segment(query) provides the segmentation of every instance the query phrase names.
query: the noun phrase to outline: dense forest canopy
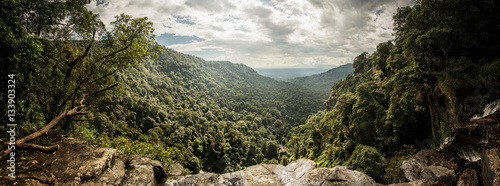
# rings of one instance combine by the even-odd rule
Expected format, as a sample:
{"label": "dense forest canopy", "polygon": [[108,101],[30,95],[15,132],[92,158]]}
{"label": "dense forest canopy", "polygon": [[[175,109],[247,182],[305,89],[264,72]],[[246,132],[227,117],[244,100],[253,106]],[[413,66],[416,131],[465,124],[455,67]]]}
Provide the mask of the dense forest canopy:
{"label": "dense forest canopy", "polygon": [[[185,165],[185,173],[202,171],[227,172],[260,163],[287,163],[300,158],[308,158],[316,161],[321,168],[342,165],[367,173],[378,181],[393,182],[398,173],[401,160],[415,149],[433,147],[449,136],[452,127],[460,121],[467,120],[485,104],[500,97],[498,82],[500,81],[500,2],[492,0],[423,0],[410,7],[400,7],[394,17],[394,40],[378,44],[374,53],[361,53],[352,61],[353,72],[332,85],[330,96],[326,102],[318,92],[296,84],[274,80],[261,76],[245,65],[222,61],[208,61],[159,46],[155,43],[152,24],[145,18],[133,18],[124,14],[116,17],[113,30],[107,31],[97,15],[85,9],[85,1],[18,1],[1,1],[0,14],[1,63],[1,80],[6,82],[7,74],[16,74],[18,88],[16,105],[19,128],[18,135],[25,136],[38,131],[59,116],[64,116],[52,126],[58,129],[101,146],[118,148],[128,154],[145,154],[168,165],[174,161]],[[31,139],[35,144],[50,145],[50,139]],[[86,109],[76,115],[64,115],[71,108]],[[6,91],[3,85],[0,95],[5,98]],[[5,101],[0,106],[3,111],[8,108]]]}
{"label": "dense forest canopy", "polygon": [[[452,0],[417,1],[413,7],[400,7],[394,17],[394,40],[378,44],[376,51],[370,54],[365,52],[357,56],[353,61],[354,73],[333,85],[330,98],[326,103],[327,109],[310,116],[307,123],[291,130],[292,136],[288,144],[289,150],[295,159],[304,157],[314,159],[321,166],[330,167],[342,164],[369,174],[380,181],[383,179],[383,172],[376,172],[387,167],[386,181],[391,182],[392,176],[398,174],[398,162],[403,154],[411,152],[412,147],[407,145],[417,145],[413,148],[426,148],[433,147],[450,135],[451,128],[460,121],[468,120],[473,114],[479,112],[482,105],[499,98],[499,87],[495,86],[500,80],[500,59],[498,55],[500,44],[500,17],[499,13],[500,5],[497,1]],[[417,143],[425,140],[425,144]]]}
{"label": "dense forest canopy", "polygon": [[[155,144],[160,144],[174,152],[171,156],[196,173],[202,168],[212,172],[227,172],[263,162],[287,162],[287,160],[281,160],[279,155],[280,147],[286,143],[288,132],[291,128],[305,122],[307,116],[321,109],[323,101],[317,93],[291,83],[282,82],[258,75],[254,70],[244,65],[227,62],[208,61],[165,48],[156,61],[147,61],[137,68],[131,68],[117,75],[124,85],[126,93],[117,97],[111,102],[105,104],[93,115],[95,122],[87,124],[82,123],[81,127],[92,129],[90,139],[103,134],[113,138],[123,136],[131,141],[135,140]],[[109,146],[121,148],[116,142],[110,141]]]}

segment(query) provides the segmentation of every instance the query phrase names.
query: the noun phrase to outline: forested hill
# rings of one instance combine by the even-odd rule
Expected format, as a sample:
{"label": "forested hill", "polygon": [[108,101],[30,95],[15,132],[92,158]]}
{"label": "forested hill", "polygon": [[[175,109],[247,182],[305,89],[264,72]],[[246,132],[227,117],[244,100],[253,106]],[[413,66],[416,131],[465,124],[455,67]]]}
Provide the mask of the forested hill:
{"label": "forested hill", "polygon": [[[156,159],[175,160],[183,164],[192,171],[197,172],[202,169],[212,172],[227,172],[263,162],[279,163],[279,146],[286,143],[288,131],[293,127],[305,122],[308,115],[324,108],[322,99],[316,93],[295,84],[278,81],[260,75],[246,65],[215,61],[205,61],[200,58],[184,54],[165,48],[155,62],[147,61],[135,68],[131,68],[117,76],[124,85],[125,92],[107,106],[99,108],[101,112],[94,115],[100,122],[95,123],[97,133],[105,133],[116,140],[103,139],[105,146],[126,149],[132,143],[145,142],[156,145],[157,151],[144,153],[157,155]],[[126,138],[115,138],[122,135]],[[285,160],[288,156],[282,156]]]}
{"label": "forested hill", "polygon": [[413,150],[436,147],[448,137],[454,138],[454,129],[460,121],[466,121],[481,110],[485,104],[500,98],[500,58],[498,54],[500,47],[500,1],[451,0],[416,1],[415,6],[401,7],[394,16],[394,40],[378,44],[374,53],[364,52],[353,59],[354,72],[333,85],[331,96],[326,103],[327,109],[310,116],[305,125],[292,129],[288,148],[295,159],[306,157],[315,160],[319,166],[332,167],[341,164],[366,173],[379,182],[393,183],[407,179],[401,173],[400,165],[405,158],[411,156]]}
{"label": "forested hill", "polygon": [[322,94],[329,95],[332,84],[344,78],[350,73],[351,73],[355,70],[354,69],[351,63],[337,67],[333,68],[327,71],[322,73],[309,76],[299,77],[288,80],[288,82],[291,82],[297,84],[302,85],[310,89],[318,91],[322,93]]}

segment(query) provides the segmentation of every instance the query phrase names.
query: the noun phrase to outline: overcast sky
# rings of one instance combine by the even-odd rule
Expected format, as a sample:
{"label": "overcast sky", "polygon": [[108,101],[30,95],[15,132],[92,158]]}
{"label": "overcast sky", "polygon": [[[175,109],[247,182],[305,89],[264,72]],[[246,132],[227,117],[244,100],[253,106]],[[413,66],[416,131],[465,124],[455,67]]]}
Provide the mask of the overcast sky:
{"label": "overcast sky", "polygon": [[310,67],[326,65],[339,65],[352,62],[353,58],[363,52],[373,52],[377,44],[393,39],[392,32],[393,25],[392,16],[398,7],[410,5],[411,0],[215,0],[104,0],[99,2],[93,2],[87,7],[94,12],[100,14],[102,20],[110,30],[110,22],[114,20],[114,16],[124,13],[137,17],[147,17],[154,23],[156,39],[160,44],[181,52],[201,57],[207,60],[221,60],[242,63],[254,68],[265,67]]}

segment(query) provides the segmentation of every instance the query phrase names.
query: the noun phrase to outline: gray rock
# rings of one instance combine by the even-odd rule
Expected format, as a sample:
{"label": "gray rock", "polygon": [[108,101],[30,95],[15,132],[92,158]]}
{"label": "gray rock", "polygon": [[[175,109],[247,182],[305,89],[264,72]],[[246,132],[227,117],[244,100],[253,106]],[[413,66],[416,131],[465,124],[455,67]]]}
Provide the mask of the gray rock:
{"label": "gray rock", "polygon": [[400,168],[403,172],[407,180],[412,181],[410,182],[415,181],[422,180],[422,178],[429,177],[431,176],[429,172],[425,172],[423,171],[425,166],[425,164],[415,159],[411,158],[410,159],[404,160],[401,165]]}
{"label": "gray rock", "polygon": [[407,179],[412,182],[415,181],[423,180],[436,181],[446,183],[455,183],[457,180],[457,176],[454,171],[442,166],[425,166],[425,164],[414,159],[410,159],[403,161],[401,167]]}
{"label": "gray rock", "polygon": [[121,160],[117,158],[115,158],[112,164],[113,166],[105,170],[103,174],[97,179],[88,181],[83,183],[82,186],[93,185],[119,185],[122,181],[125,175],[126,170],[125,169],[125,163]]}
{"label": "gray rock", "polygon": [[179,186],[206,185],[208,186],[213,185],[229,185],[229,182],[224,183],[224,181],[220,175],[212,173],[204,173],[202,174],[190,175],[184,176],[180,176],[167,179],[163,184],[165,186]]}
{"label": "gray rock", "polygon": [[315,169],[306,175],[303,179],[299,180],[298,185],[354,185],[373,186],[377,186],[377,184],[372,178],[368,176],[363,173],[357,171],[351,170],[344,166],[338,166],[330,169],[322,168]]}
{"label": "gray rock", "polygon": [[432,177],[425,178],[421,180],[432,180],[440,182],[452,184],[457,182],[457,176],[454,171],[444,167],[440,166],[429,166],[424,168],[424,172],[430,172],[432,176]]}
{"label": "gray rock", "polygon": [[121,154],[118,150],[109,148],[90,148],[86,143],[70,138],[66,138],[60,150],[56,152],[56,155],[52,161],[50,168],[50,172],[47,176],[58,178],[58,182],[78,184],[80,183],[87,182],[91,183],[96,182],[107,172],[106,177],[102,181],[107,182],[105,179],[109,178],[111,182],[115,181],[123,177],[124,172],[122,170],[121,175],[110,175],[109,171],[117,157]]}
{"label": "gray rock", "polygon": [[440,152],[433,150],[422,150],[408,159],[404,160],[400,168],[404,174],[407,180],[411,182],[420,181],[418,180],[427,181],[436,181],[441,183],[454,184],[457,182],[457,176],[453,169],[456,168],[456,165],[446,159],[451,159],[449,153]]}
{"label": "gray rock", "polygon": [[482,154],[481,159],[481,171],[484,185],[500,185],[500,152],[498,148],[494,148],[492,149],[485,149]]}
{"label": "gray rock", "polygon": [[387,185],[390,186],[438,186],[447,185],[436,181],[424,180],[419,180],[417,181],[402,183],[398,183]]}
{"label": "gray rock", "polygon": [[26,166],[25,170],[19,173],[18,179],[8,183],[5,185],[13,185],[17,182],[25,184],[36,185],[81,185],[85,186],[120,185],[154,185],[161,182],[166,176],[165,170],[159,161],[155,161],[145,157],[135,156],[127,163],[122,153],[116,149],[106,148],[96,148],[83,141],[77,140],[73,138],[60,138],[58,142],[60,149],[52,154],[37,154],[33,159],[28,162],[30,166]]}
{"label": "gray rock", "polygon": [[478,180],[476,171],[472,169],[468,168],[469,169],[464,170],[461,175],[457,184],[457,186],[479,186],[479,182]]}
{"label": "gray rock", "polygon": [[179,176],[181,175],[184,168],[180,163],[175,162],[173,163],[172,163],[168,173],[168,176]]}
{"label": "gray rock", "polygon": [[161,162],[156,160],[150,160],[150,164],[152,165],[154,173],[154,178],[155,176],[156,183],[160,183],[164,180],[163,179],[167,177],[167,174]]}
{"label": "gray rock", "polygon": [[273,176],[273,171],[276,167],[281,165],[256,165],[254,166],[248,167],[243,170],[231,173],[222,174],[206,173],[201,174],[184,176],[176,177],[168,179],[164,182],[164,185],[169,186],[199,185],[239,185],[243,186],[250,185],[263,185],[261,186],[281,185],[280,181]]}
{"label": "gray rock", "polygon": [[199,185],[239,185],[243,186],[252,185],[270,186],[285,185],[295,186],[296,185],[357,185],[376,186],[377,184],[372,178],[360,172],[347,169],[347,167],[339,166],[331,169],[321,168],[315,169],[316,165],[315,161],[304,159],[300,159],[291,163],[287,166],[268,164],[255,165],[233,173],[219,174],[207,173],[170,178],[165,181],[163,185],[170,186]]}
{"label": "gray rock", "polygon": [[156,185],[156,181],[153,167],[150,162],[150,159],[144,157],[134,156],[128,165],[129,167],[125,177],[122,183],[120,184],[125,185],[142,185],[151,186]]}
{"label": "gray rock", "polygon": [[285,167],[281,166],[274,169],[273,173],[274,173],[276,178],[280,180],[283,185],[297,185],[298,180],[300,180],[304,175],[312,170],[316,167],[316,163],[314,161],[306,159],[299,159],[289,164]]}
{"label": "gray rock", "polygon": [[85,180],[86,179],[90,179],[95,178],[103,173],[106,169],[110,167],[112,161],[117,154],[117,150],[116,149],[104,148],[100,148],[90,152],[87,157],[90,157],[85,161],[86,160],[81,161],[77,161],[74,163],[82,163],[82,165],[78,168],[79,172]]}
{"label": "gray rock", "polygon": [[245,169],[241,171],[235,172],[237,174],[224,174],[225,176],[224,177],[234,184],[241,183],[241,185],[278,185],[280,184],[279,180],[275,179],[273,172],[276,168],[277,167],[284,167],[280,165],[271,165],[263,164],[261,165],[257,165],[246,168]]}

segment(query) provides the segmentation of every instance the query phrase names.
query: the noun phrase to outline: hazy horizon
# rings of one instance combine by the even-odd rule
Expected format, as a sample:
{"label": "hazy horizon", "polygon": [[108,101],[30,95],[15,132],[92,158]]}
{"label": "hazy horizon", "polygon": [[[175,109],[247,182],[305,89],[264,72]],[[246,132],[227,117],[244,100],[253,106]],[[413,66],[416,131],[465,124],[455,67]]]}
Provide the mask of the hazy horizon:
{"label": "hazy horizon", "polygon": [[289,67],[285,67],[283,68],[252,68],[260,75],[272,78],[276,80],[283,80],[292,79],[298,77],[310,76],[313,75],[322,73],[336,67],[326,68],[311,68]]}

